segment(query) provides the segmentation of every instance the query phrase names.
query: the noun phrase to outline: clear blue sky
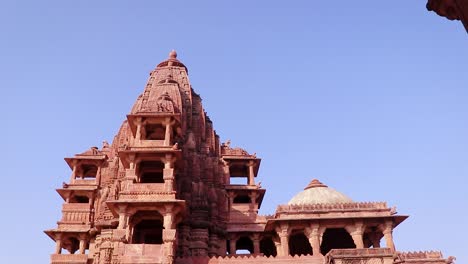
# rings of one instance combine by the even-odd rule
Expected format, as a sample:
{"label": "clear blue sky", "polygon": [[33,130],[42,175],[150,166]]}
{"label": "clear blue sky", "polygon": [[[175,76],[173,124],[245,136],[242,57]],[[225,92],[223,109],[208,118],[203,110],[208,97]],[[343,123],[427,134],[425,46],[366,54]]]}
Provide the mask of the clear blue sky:
{"label": "clear blue sky", "polygon": [[467,243],[468,203],[468,37],[461,23],[447,20],[425,9],[426,0],[364,1],[67,1],[39,1],[3,0],[0,4],[0,46],[1,136],[4,140],[0,158],[3,176],[0,197],[3,202],[0,224],[4,227],[0,241],[0,263],[47,263],[55,245],[42,231],[56,226],[61,214],[61,200],[54,189],[69,180],[70,172],[63,159],[106,140],[111,141],[134,101],[143,89],[150,71],[174,48],[188,68],[192,85],[203,98],[204,105],[222,139],[231,139],[233,145],[244,147],[263,159],[259,177],[267,191],[261,213],[273,213],[277,204],[284,204],[314,177],[358,201],[385,201],[411,217],[394,231],[398,250],[442,250],[446,256],[457,255],[459,264],[468,263]]}

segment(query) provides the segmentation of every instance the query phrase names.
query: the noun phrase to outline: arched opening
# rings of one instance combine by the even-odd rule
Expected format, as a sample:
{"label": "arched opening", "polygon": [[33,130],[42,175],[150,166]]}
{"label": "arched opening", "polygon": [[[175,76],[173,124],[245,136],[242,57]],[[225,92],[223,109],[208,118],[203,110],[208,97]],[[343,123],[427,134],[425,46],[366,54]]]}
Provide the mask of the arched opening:
{"label": "arched opening", "polygon": [[164,165],[162,162],[158,161],[142,161],[139,166],[139,170],[140,174],[139,181],[141,183],[164,183],[163,174]]}
{"label": "arched opening", "polygon": [[236,243],[236,254],[252,254],[254,250],[253,248],[253,244],[252,240],[248,237],[246,236],[242,236],[244,237],[239,238]]}
{"label": "arched opening", "polygon": [[301,233],[296,233],[291,235],[289,239],[289,251],[290,255],[294,256],[295,255],[312,255],[312,248],[307,237],[303,234],[305,233],[299,232]]}
{"label": "arched opening", "polygon": [[266,237],[268,238],[263,238],[260,242],[260,252],[266,256],[268,257],[271,256],[276,256],[277,254],[276,247],[272,239],[273,238]]}
{"label": "arched opening", "polygon": [[163,242],[162,238],[163,222],[157,219],[145,219],[147,220],[142,220],[134,226],[133,236],[133,240],[132,240],[134,244],[162,244]]}
{"label": "arched opening", "polygon": [[69,254],[75,254],[76,252],[79,248],[79,241],[77,238],[73,237],[67,237],[62,243],[62,247],[67,250]]}
{"label": "arched opening", "polygon": [[331,249],[357,248],[356,247],[352,238],[347,231],[343,228],[329,228],[331,229],[326,229],[325,234],[324,232],[321,247],[321,253],[324,255],[328,253]]}
{"label": "arched opening", "polygon": [[243,204],[247,204],[251,203],[251,199],[248,195],[244,195],[240,194],[242,195],[238,195],[233,199],[233,203]]}

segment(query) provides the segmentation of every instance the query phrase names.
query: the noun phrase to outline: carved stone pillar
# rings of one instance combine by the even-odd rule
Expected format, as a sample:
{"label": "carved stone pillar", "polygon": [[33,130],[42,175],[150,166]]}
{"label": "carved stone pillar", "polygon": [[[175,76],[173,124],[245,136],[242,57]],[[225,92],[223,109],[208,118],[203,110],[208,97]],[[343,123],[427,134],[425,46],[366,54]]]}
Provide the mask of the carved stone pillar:
{"label": "carved stone pillar", "polygon": [[218,255],[219,254],[221,256],[225,256],[227,252],[227,242],[224,238],[218,237],[219,247]]}
{"label": "carved stone pillar", "polygon": [[164,163],[163,176],[165,186],[165,190],[169,192],[174,190],[174,168],[173,170],[174,161],[175,159],[171,156],[173,155],[167,154],[163,160]]}
{"label": "carved stone pillar", "polygon": [[86,244],[87,244],[86,237],[85,235],[80,235],[79,238],[80,239],[79,242],[79,254],[85,254]]}
{"label": "carved stone pillar", "polygon": [[251,200],[250,207],[251,207],[250,210],[256,213],[258,212],[257,203],[256,205],[257,193],[255,192],[251,192],[249,195],[249,196]]}
{"label": "carved stone pillar", "polygon": [[101,177],[101,164],[97,164],[97,167],[96,180],[95,180],[97,185],[100,185]]}
{"label": "carved stone pillar", "polygon": [[351,236],[355,245],[357,249],[363,249],[364,247],[363,235],[365,227],[362,221],[357,221],[351,226],[347,226],[346,229]]}
{"label": "carved stone pillar", "polygon": [[306,227],[305,232],[308,237],[309,242],[311,246],[313,255],[316,256],[322,256],[320,248],[321,241],[321,236],[323,233],[325,228],[324,227],[320,228],[321,227],[317,224],[312,224],[307,229]]}
{"label": "carved stone pillar", "polygon": [[140,117],[138,118],[134,121],[136,126],[136,132],[135,139],[138,143],[141,139],[141,128],[142,124],[141,120],[142,121]]}
{"label": "carved stone pillar", "polygon": [[171,137],[172,131],[172,127],[170,121],[166,120],[165,125],[165,135],[164,146],[170,146]]}
{"label": "carved stone pillar", "polygon": [[228,161],[223,161],[224,167],[223,165],[224,179],[225,177],[224,182],[224,184],[230,184],[230,169],[229,165],[230,165]]}
{"label": "carved stone pillar", "polygon": [[289,254],[289,235],[290,233],[289,226],[287,223],[283,223],[280,225],[281,226],[276,228],[276,231],[280,239],[281,246],[281,250],[277,252],[279,256],[288,256]]}
{"label": "carved stone pillar", "polygon": [[61,254],[62,250],[62,236],[63,235],[60,234],[56,235],[56,237],[55,242],[56,240],[55,254]]}
{"label": "carved stone pillar", "polygon": [[248,181],[248,185],[255,185],[254,178],[255,174],[254,176],[254,163],[253,161],[249,161],[248,166],[249,170]]}
{"label": "carved stone pillar", "polygon": [[252,238],[253,242],[253,246],[254,250],[253,254],[260,254],[260,238],[259,234],[254,234]]}
{"label": "carved stone pillar", "polygon": [[276,241],[275,239],[274,243],[276,248],[276,251],[278,256],[282,256],[282,250],[281,243],[280,241]]}
{"label": "carved stone pillar", "polygon": [[166,258],[164,262],[164,264],[172,264],[174,261],[174,249],[176,238],[176,229],[164,229],[163,232],[163,238],[165,254]]}
{"label": "carved stone pillar", "polygon": [[384,237],[386,241],[386,247],[391,249],[394,251],[395,251],[395,247],[393,239],[393,234],[392,236],[393,230],[393,222],[390,220],[389,220],[385,222],[385,223],[381,228],[384,235]]}
{"label": "carved stone pillar", "polygon": [[231,237],[231,239],[229,241],[229,252],[231,255],[236,254],[236,245],[237,239],[233,237]]}
{"label": "carved stone pillar", "polygon": [[172,229],[173,225],[174,227],[173,217],[174,219],[174,214],[172,210],[172,205],[165,205],[166,211],[163,216],[163,224],[165,229]]}
{"label": "carved stone pillar", "polygon": [[121,205],[118,207],[119,211],[119,220],[118,229],[125,229],[127,226],[127,218],[126,210],[127,206],[125,205]]}
{"label": "carved stone pillar", "polygon": [[72,161],[73,167],[71,176],[70,183],[73,183],[76,177],[77,169],[77,161],[75,160]]}

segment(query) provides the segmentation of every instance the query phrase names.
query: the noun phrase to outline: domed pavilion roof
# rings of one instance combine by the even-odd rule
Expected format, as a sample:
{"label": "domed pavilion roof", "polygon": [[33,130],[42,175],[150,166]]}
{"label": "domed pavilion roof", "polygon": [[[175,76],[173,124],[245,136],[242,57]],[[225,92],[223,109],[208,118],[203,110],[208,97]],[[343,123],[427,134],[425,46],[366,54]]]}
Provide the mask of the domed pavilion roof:
{"label": "domed pavilion roof", "polygon": [[322,183],[316,179],[313,179],[308,185],[304,190],[305,191],[300,192],[293,197],[288,203],[289,205],[312,204],[325,204],[348,203],[353,203],[352,199],[341,193],[333,189]]}

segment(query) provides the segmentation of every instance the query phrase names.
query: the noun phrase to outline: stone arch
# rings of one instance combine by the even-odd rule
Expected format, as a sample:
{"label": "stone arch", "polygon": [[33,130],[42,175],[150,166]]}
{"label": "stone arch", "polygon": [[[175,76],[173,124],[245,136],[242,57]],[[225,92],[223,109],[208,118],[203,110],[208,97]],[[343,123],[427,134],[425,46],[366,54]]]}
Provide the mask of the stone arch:
{"label": "stone arch", "polygon": [[268,257],[273,256],[273,257],[277,256],[276,246],[275,245],[272,238],[270,237],[264,237],[264,238],[260,240],[260,253]]}
{"label": "stone arch", "polygon": [[250,254],[253,254],[254,250],[254,248],[252,240],[247,236],[241,236],[236,242],[236,254],[238,254],[238,250],[245,250],[249,251]]}
{"label": "stone arch", "polygon": [[289,254],[293,256],[296,255],[313,255],[312,248],[306,235],[302,232],[295,232],[290,235],[288,243],[289,245]]}
{"label": "stone arch", "polygon": [[325,255],[332,249],[334,249],[357,248],[350,234],[343,228],[327,228],[324,233],[323,236],[321,246],[321,252],[324,256]]}

